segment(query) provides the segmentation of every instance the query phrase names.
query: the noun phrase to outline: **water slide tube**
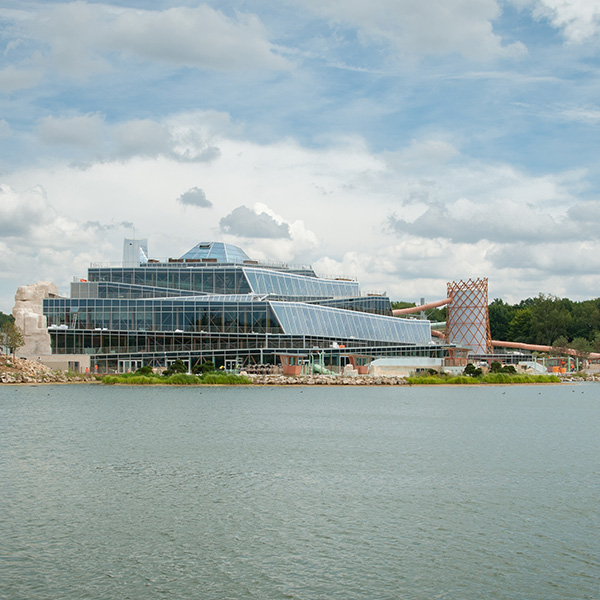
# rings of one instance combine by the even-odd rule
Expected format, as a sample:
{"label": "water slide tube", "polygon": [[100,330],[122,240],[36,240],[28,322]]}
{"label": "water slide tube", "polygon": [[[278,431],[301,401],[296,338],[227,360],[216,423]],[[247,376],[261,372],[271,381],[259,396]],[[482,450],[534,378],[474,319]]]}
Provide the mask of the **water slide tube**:
{"label": "water slide tube", "polygon": [[[537,345],[517,342],[497,341],[492,339],[492,345],[496,347],[500,347],[529,350],[531,351],[550,352],[557,349],[553,347],[545,345]],[[579,355],[577,351],[573,349],[567,348],[564,353],[573,356]],[[586,356],[592,359],[596,359],[600,358],[600,353],[590,353]]]}
{"label": "water slide tube", "polygon": [[433,302],[418,306],[400,309],[395,309],[392,311],[394,316],[398,316],[406,314],[410,314],[423,311],[442,306],[449,304],[453,299],[449,297],[444,300]]}

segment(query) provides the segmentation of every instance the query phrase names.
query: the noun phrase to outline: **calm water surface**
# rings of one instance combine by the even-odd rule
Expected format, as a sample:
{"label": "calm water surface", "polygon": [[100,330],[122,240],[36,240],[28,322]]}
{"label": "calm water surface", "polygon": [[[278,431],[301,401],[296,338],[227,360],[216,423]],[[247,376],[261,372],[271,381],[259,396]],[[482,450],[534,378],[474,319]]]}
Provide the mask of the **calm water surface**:
{"label": "calm water surface", "polygon": [[600,599],[600,385],[445,388],[146,388],[87,386],[0,386],[0,599],[9,600],[289,599]]}

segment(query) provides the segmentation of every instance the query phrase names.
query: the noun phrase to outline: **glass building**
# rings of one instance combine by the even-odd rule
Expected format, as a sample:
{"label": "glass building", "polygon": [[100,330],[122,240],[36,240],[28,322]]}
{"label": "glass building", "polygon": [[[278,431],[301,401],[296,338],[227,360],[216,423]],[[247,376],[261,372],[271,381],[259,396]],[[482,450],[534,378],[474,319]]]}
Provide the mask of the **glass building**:
{"label": "glass building", "polygon": [[90,266],[86,279],[72,283],[70,298],[45,298],[44,309],[54,354],[88,354],[93,369],[99,372],[128,371],[147,365],[161,368],[180,358],[190,366],[208,360],[225,367],[238,366],[251,369],[255,366],[279,365],[283,356],[295,356],[299,360],[307,360],[316,355],[328,364],[342,366],[353,357],[372,358],[384,356],[442,356],[445,348],[432,342],[429,321],[393,317],[389,298],[384,295],[362,295],[357,280],[319,278],[310,266],[294,266],[253,261],[238,247],[220,242],[202,242],[179,258],[162,261],[147,259],[145,253],[140,253],[140,261],[132,265],[130,260],[117,267]]}

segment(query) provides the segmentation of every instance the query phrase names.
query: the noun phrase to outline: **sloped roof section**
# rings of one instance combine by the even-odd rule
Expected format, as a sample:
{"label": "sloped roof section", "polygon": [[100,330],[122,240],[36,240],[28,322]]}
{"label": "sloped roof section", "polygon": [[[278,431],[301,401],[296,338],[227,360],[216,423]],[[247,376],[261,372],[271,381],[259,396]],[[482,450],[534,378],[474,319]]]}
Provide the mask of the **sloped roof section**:
{"label": "sloped roof section", "polygon": [[180,257],[183,259],[201,260],[202,259],[212,259],[219,263],[242,263],[250,259],[246,253],[240,247],[222,242],[200,242]]}

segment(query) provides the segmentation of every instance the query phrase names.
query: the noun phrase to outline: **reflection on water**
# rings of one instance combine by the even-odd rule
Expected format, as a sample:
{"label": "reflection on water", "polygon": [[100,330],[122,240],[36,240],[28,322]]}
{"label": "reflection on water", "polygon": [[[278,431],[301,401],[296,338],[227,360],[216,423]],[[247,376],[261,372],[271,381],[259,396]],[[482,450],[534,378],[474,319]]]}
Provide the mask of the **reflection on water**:
{"label": "reflection on water", "polygon": [[444,388],[214,388],[191,389],[84,386],[6,386],[0,389],[0,598],[9,600],[199,598],[217,599],[490,598],[597,598],[600,587],[600,553],[597,539],[600,442],[597,434],[600,424],[597,385],[576,386]]}

